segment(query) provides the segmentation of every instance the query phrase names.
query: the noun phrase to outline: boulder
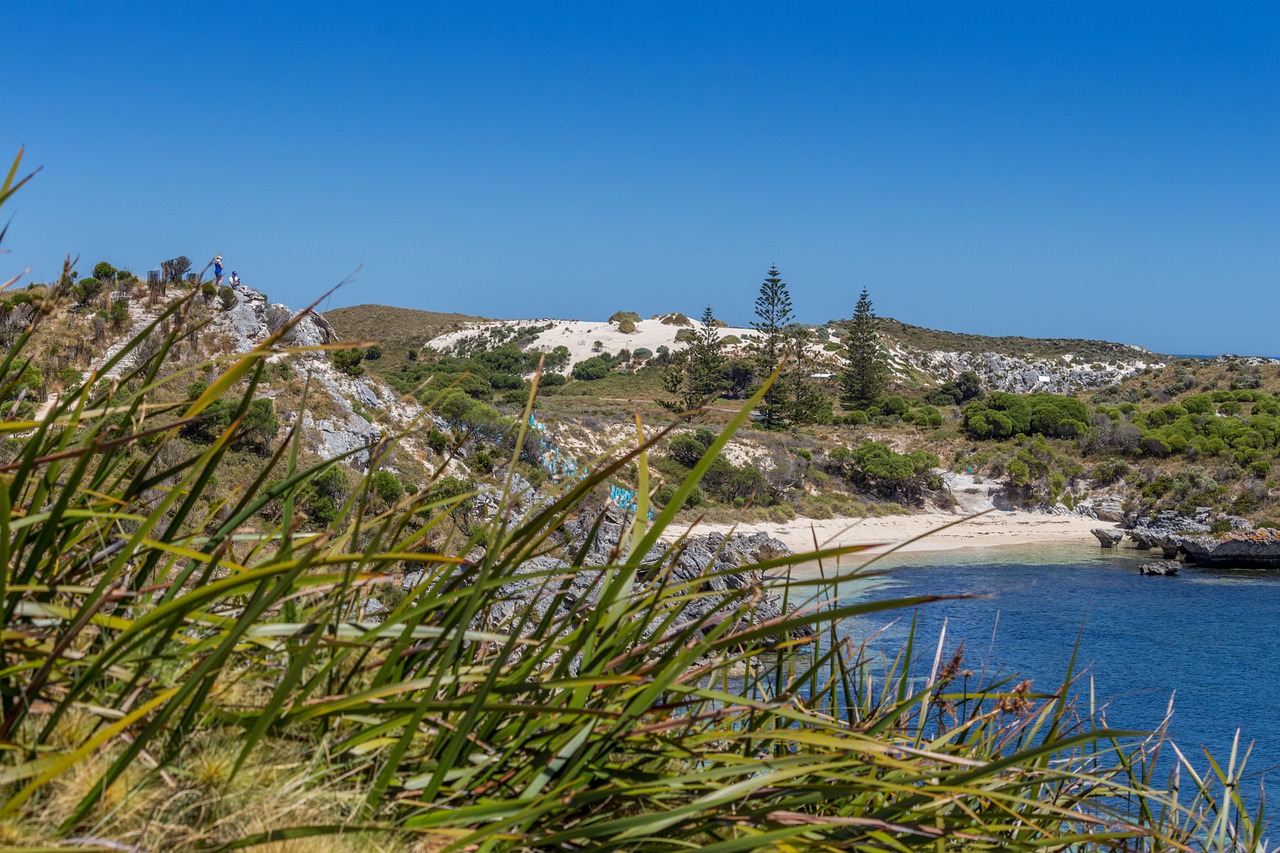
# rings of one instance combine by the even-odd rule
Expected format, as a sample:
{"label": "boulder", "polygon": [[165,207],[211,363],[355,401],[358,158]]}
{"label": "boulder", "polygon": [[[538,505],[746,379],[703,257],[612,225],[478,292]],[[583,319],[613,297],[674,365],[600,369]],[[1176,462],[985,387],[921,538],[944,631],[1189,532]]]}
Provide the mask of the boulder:
{"label": "boulder", "polygon": [[1150,575],[1173,576],[1177,574],[1180,566],[1176,560],[1162,560],[1143,564],[1139,568],[1139,572],[1144,575]]}
{"label": "boulder", "polygon": [[1090,531],[1099,541],[1102,548],[1107,549],[1113,548],[1121,542],[1124,535],[1124,531],[1107,528],[1094,528]]}

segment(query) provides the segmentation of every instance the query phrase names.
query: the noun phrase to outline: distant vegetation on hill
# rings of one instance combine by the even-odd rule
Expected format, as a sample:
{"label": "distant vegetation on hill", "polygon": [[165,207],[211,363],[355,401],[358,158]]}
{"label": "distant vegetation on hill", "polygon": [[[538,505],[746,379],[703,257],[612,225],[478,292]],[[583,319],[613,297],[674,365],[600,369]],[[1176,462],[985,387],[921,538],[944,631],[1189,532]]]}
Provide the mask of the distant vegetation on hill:
{"label": "distant vegetation on hill", "polygon": [[1021,357],[1058,358],[1067,355],[1086,361],[1130,359],[1146,351],[1131,345],[1086,339],[1033,338],[1018,336],[989,336],[934,330],[908,324],[889,318],[877,318],[877,331],[883,337],[916,350],[970,353],[997,353]]}

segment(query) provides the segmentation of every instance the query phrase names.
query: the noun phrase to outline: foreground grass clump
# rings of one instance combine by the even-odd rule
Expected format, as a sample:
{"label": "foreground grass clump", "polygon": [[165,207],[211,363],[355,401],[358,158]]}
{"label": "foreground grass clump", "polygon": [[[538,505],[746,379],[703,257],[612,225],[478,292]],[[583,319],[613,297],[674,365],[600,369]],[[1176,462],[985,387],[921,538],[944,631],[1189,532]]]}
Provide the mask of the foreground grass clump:
{"label": "foreground grass clump", "polygon": [[[708,449],[651,524],[636,521],[611,548],[606,567],[583,564],[600,524],[570,545],[565,526],[618,471],[637,465],[642,519],[647,518],[647,443],[598,461],[589,476],[531,507],[504,493],[498,512],[455,548],[436,547],[462,494],[434,501],[428,488],[384,504],[376,498],[377,460],[396,445],[391,436],[374,448],[370,472],[323,527],[299,511],[334,461],[303,467],[296,431],[272,448],[269,465],[227,501],[203,500],[212,473],[235,439],[282,332],[229,363],[196,399],[160,404],[165,388],[190,378],[166,371],[166,354],[187,335],[181,299],[101,369],[121,363],[164,325],[173,330],[108,389],[91,376],[65,392],[40,420],[0,420],[0,432],[17,439],[0,465],[0,588],[6,622],[0,641],[0,843],[36,849],[492,850],[1001,849],[1250,846],[1255,826],[1239,806],[1237,761],[1222,771],[1229,795],[1217,802],[1210,784],[1184,786],[1183,801],[1154,790],[1151,775],[1160,740],[1105,731],[1073,713],[1063,694],[1038,695],[1010,682],[966,689],[961,660],[915,672],[911,648],[887,664],[839,634],[842,618],[920,604],[921,599],[839,605],[831,577],[778,587],[796,609],[768,622],[754,616],[764,590],[751,584],[713,595],[672,571],[683,547],[671,519],[757,401],[752,400]],[[237,415],[213,442],[174,459],[160,452],[167,439],[230,393]],[[366,598],[410,571],[418,583],[376,621],[360,620]],[[22,379],[29,330],[0,362],[0,390]],[[776,559],[757,566],[778,576],[799,562],[848,554],[845,549]]]}

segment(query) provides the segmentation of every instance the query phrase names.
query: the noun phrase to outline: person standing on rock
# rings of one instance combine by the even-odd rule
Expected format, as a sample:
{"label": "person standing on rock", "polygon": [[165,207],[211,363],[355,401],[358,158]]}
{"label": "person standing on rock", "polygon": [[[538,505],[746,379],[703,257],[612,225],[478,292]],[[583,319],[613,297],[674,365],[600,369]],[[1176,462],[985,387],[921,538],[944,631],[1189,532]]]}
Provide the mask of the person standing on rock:
{"label": "person standing on rock", "polygon": [[223,277],[223,265],[222,256],[219,254],[215,256],[213,263],[215,274],[215,284],[220,287],[222,285]]}

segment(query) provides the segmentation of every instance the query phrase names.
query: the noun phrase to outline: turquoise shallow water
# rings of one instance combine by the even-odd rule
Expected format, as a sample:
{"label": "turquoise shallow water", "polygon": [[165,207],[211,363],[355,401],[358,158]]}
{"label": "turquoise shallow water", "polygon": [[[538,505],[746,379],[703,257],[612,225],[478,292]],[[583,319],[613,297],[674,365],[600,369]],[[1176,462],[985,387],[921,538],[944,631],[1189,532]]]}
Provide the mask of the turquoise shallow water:
{"label": "turquoise shallow water", "polygon": [[[1079,635],[1080,661],[1093,676],[1096,696],[1107,703],[1106,716],[1111,728],[1148,729],[1158,725],[1174,695],[1173,740],[1202,768],[1204,746],[1225,762],[1236,728],[1242,729],[1242,744],[1255,743],[1248,774],[1254,790],[1261,774],[1280,766],[1280,629],[1280,572],[1183,569],[1176,578],[1141,576],[1136,566],[1153,557],[1130,551],[1109,551],[1076,544],[911,554],[879,561],[876,568],[893,568],[888,577],[841,587],[842,600],[927,594],[983,596],[976,599],[935,603],[919,608],[918,640],[930,662],[945,618],[948,654],[964,639],[968,668],[1032,678],[1035,688],[1051,691],[1061,683]],[[859,640],[889,626],[877,644],[896,650],[910,629],[911,610],[846,622],[848,632]]]}

